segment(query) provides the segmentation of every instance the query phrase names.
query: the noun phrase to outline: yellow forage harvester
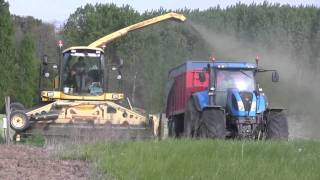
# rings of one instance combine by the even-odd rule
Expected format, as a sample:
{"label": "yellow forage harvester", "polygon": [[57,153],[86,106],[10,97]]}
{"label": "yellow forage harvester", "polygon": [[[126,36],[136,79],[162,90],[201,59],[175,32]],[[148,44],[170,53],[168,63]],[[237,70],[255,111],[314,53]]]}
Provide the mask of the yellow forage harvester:
{"label": "yellow forage harvester", "polygon": [[167,20],[177,20],[182,22],[187,19],[182,15],[174,13],[169,13],[137,23],[114,32],[101,38],[86,46],[82,46],[70,47],[62,51],[63,42],[59,41],[60,52],[58,64],[53,64],[48,61],[47,57],[44,57],[41,69],[41,75],[40,89],[42,80],[50,78],[49,65],[56,69],[57,75],[54,79],[53,88],[50,90],[41,90],[41,106],[29,110],[25,109],[23,105],[17,102],[10,105],[10,126],[15,132],[15,137],[25,136],[29,134],[38,133],[48,136],[88,136],[93,133],[93,136],[101,136],[108,139],[117,138],[144,138],[157,134],[153,127],[158,127],[159,122],[155,116],[146,114],[131,106],[127,107],[122,106],[119,102],[125,100],[122,92],[108,92],[107,82],[110,78],[108,72],[112,71],[118,72],[117,79],[121,79],[121,72],[122,62],[118,64],[106,64],[105,57],[104,47],[112,41],[123,36],[132,31],[137,30]]}

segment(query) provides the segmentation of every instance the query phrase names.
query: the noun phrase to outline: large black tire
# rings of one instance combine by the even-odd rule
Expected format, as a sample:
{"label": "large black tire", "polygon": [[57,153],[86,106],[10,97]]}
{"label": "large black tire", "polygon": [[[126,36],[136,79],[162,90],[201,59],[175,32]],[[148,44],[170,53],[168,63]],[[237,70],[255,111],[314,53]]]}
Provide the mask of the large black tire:
{"label": "large black tire", "polygon": [[168,120],[168,125],[167,123],[168,129],[168,135],[169,137],[173,137],[174,135],[174,134],[173,130],[174,132],[173,127],[173,120],[171,119],[172,120]]}
{"label": "large black tire", "polygon": [[196,133],[196,127],[198,127],[200,115],[200,112],[198,111],[197,110],[194,103],[195,103],[193,99],[190,99],[187,104],[186,109],[184,115],[184,137],[191,138],[195,137]]}
{"label": "large black tire", "polygon": [[19,110],[14,110],[16,111],[11,112],[10,117],[10,127],[17,132],[21,132],[25,130],[29,127],[29,119],[28,117],[23,111]]}
{"label": "large black tire", "polygon": [[169,122],[168,120],[168,124],[169,136],[175,138],[180,138],[183,134],[182,135],[183,131],[183,119],[179,116],[173,116]]}
{"label": "large black tire", "polygon": [[13,102],[15,103],[11,103],[10,106],[11,111],[20,110],[25,110],[25,109],[24,105],[18,102]]}
{"label": "large black tire", "polygon": [[183,116],[176,116],[174,119],[174,123],[175,137],[177,138],[181,138],[183,135],[184,122],[183,121]]}
{"label": "large black tire", "polygon": [[198,134],[200,138],[211,138],[224,139],[226,135],[225,115],[224,111],[219,109],[209,108],[205,109],[204,109],[201,115],[200,122],[201,123],[197,133]]}
{"label": "large black tire", "polygon": [[278,139],[287,140],[288,138],[289,133],[288,130],[288,121],[286,115],[283,111],[270,111],[266,113],[267,126],[266,133],[266,139],[273,139],[280,140]]}

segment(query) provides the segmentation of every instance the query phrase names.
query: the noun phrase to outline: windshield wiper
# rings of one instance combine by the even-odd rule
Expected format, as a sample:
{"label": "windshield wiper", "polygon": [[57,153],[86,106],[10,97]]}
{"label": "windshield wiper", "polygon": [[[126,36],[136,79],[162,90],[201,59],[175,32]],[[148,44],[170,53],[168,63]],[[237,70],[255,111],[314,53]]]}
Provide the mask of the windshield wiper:
{"label": "windshield wiper", "polygon": [[252,79],[252,76],[251,76],[244,71],[242,70],[240,70],[241,73],[245,75],[251,79]]}

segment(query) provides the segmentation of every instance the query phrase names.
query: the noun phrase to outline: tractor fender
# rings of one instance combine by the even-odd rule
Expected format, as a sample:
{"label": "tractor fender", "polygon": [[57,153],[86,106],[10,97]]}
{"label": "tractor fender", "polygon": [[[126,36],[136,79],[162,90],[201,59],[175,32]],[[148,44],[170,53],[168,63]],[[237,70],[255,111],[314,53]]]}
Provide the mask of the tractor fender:
{"label": "tractor fender", "polygon": [[199,91],[201,92],[197,92],[193,94],[192,93],[192,97],[195,103],[196,109],[199,111],[203,111],[204,108],[208,106],[208,99],[209,99],[208,95],[208,91]]}
{"label": "tractor fender", "polygon": [[271,108],[268,107],[265,111],[264,113],[273,112],[271,111],[275,112],[279,112],[286,111],[289,110],[287,108],[279,107],[269,107]]}
{"label": "tractor fender", "polygon": [[225,109],[221,106],[213,105],[214,106],[209,106],[209,100],[208,91],[206,90],[207,91],[203,91],[192,94],[192,97],[190,97],[194,100],[195,106],[197,110],[197,111],[201,112],[208,108],[215,109],[219,109],[223,110]]}

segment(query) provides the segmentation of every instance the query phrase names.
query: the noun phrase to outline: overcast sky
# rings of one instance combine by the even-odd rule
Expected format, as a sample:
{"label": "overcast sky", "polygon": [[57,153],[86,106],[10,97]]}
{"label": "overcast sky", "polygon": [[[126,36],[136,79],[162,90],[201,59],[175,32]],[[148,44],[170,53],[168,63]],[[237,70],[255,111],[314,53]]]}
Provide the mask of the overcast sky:
{"label": "overcast sky", "polygon": [[[17,15],[28,16],[28,15],[33,16],[44,21],[50,22],[57,21],[62,22],[66,20],[70,14],[74,12],[78,7],[83,6],[88,3],[114,3],[120,5],[124,4],[128,4],[137,10],[141,12],[146,10],[155,9],[162,7],[166,9],[176,9],[185,7],[194,9],[197,8],[202,9],[206,9],[211,6],[215,6],[219,4],[222,8],[236,3],[240,0],[226,0],[222,1],[214,0],[7,0],[10,5],[10,12]],[[284,4],[297,5],[303,4],[304,5],[314,5],[320,8],[320,0],[269,0],[268,2]],[[241,0],[241,2],[250,4],[251,2],[261,3],[265,0]]]}

